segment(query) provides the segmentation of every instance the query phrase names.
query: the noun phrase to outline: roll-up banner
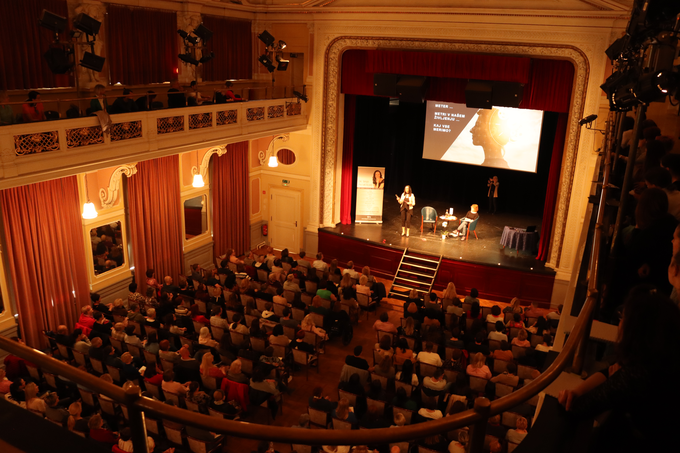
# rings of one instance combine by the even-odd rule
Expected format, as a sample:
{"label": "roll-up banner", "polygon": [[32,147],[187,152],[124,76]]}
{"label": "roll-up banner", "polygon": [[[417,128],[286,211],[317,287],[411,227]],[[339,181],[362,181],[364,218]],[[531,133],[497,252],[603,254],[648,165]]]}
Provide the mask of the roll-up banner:
{"label": "roll-up banner", "polygon": [[382,223],[383,196],[385,180],[385,167],[358,167],[357,182],[357,190],[355,216],[355,223]]}

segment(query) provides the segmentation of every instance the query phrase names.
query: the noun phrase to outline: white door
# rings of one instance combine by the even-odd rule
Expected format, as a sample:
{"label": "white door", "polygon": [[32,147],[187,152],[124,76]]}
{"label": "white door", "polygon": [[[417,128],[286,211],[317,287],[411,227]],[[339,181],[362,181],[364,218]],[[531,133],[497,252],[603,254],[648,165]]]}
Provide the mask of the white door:
{"label": "white door", "polygon": [[270,224],[269,228],[270,240],[270,245],[276,249],[282,249],[287,248],[293,253],[297,253],[300,249],[300,232],[301,224],[300,211],[300,192],[284,189],[277,188],[270,191]]}

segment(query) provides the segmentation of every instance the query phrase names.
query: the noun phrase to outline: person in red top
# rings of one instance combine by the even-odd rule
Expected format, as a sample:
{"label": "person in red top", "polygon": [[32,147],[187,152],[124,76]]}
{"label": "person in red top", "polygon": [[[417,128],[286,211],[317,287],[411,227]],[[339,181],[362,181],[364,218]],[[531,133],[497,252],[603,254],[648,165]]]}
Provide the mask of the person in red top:
{"label": "person in red top", "polygon": [[[6,376],[10,381],[14,381],[23,377],[29,376],[27,366],[31,366],[36,367],[32,363],[24,359],[11,354],[7,355],[4,360]],[[24,341],[17,337],[11,337],[10,339],[21,344],[25,344]]]}
{"label": "person in red top", "polygon": [[94,440],[102,443],[109,444],[109,446],[112,446],[118,442],[118,435],[110,430],[103,428],[103,420],[99,414],[95,413],[96,414],[92,415],[88,421],[89,433],[89,437]]}
{"label": "person in red top", "polygon": [[95,324],[95,320],[93,316],[93,311],[91,305],[87,305],[81,308],[81,313],[80,317],[77,323],[88,328],[91,330]]}
{"label": "person in red top", "polygon": [[199,309],[198,304],[191,304],[190,309],[191,317],[194,322],[198,322],[209,326],[210,322],[205,316],[200,313]]}
{"label": "person in red top", "polygon": [[28,94],[28,98],[26,102],[22,105],[22,114],[24,122],[34,122],[41,121],[45,120],[44,109],[42,102],[37,102],[40,98],[40,94],[36,91],[30,91]]}
{"label": "person in red top", "polygon": [[526,326],[522,323],[522,318],[521,314],[517,313],[513,313],[513,320],[509,321],[506,326],[508,329],[513,328],[518,328],[522,329]]}

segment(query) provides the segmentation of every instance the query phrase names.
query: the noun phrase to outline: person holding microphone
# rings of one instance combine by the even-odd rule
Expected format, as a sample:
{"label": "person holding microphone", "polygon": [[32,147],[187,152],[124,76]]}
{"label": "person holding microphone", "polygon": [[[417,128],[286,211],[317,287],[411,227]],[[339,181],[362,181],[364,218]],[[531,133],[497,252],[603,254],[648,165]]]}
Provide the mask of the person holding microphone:
{"label": "person holding microphone", "polygon": [[499,183],[497,175],[489,179],[487,183],[488,189],[488,197],[489,201],[488,208],[490,214],[495,214],[497,210],[498,189]]}
{"label": "person holding microphone", "polygon": [[402,236],[409,236],[410,228],[410,224],[414,206],[415,206],[415,198],[409,185],[405,186],[405,187],[401,197],[395,194],[396,199],[400,203],[401,207],[400,208],[402,224]]}

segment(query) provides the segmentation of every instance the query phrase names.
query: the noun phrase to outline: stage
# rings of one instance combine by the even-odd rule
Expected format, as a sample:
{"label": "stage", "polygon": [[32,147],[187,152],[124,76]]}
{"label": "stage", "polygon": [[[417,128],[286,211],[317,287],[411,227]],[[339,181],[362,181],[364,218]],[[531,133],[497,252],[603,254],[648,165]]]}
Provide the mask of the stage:
{"label": "stage", "polygon": [[386,196],[383,204],[383,224],[355,224],[319,229],[319,251],[323,252],[327,261],[336,257],[342,265],[351,259],[359,266],[368,265],[376,275],[386,278],[392,278],[398,267],[404,249],[414,252],[443,258],[435,285],[435,289],[443,289],[449,281],[454,281],[460,294],[466,294],[471,287],[478,288],[481,297],[508,302],[516,296],[528,301],[535,301],[543,305],[549,304],[555,272],[537,260],[535,255],[501,247],[500,241],[504,226],[520,227],[535,226],[540,231],[541,216],[521,215],[500,211],[493,215],[486,213],[486,199],[480,201],[480,219],[477,226],[477,240],[471,232],[469,241],[452,238],[442,240],[441,231],[452,232],[460,223],[456,221],[444,228],[439,219],[436,234],[426,225],[421,236],[420,229],[421,218],[420,209],[425,206],[433,206],[439,215],[452,206],[455,216],[461,218],[469,210],[468,206],[418,199],[416,193],[416,205],[412,222],[410,237],[402,237],[398,203]]}

